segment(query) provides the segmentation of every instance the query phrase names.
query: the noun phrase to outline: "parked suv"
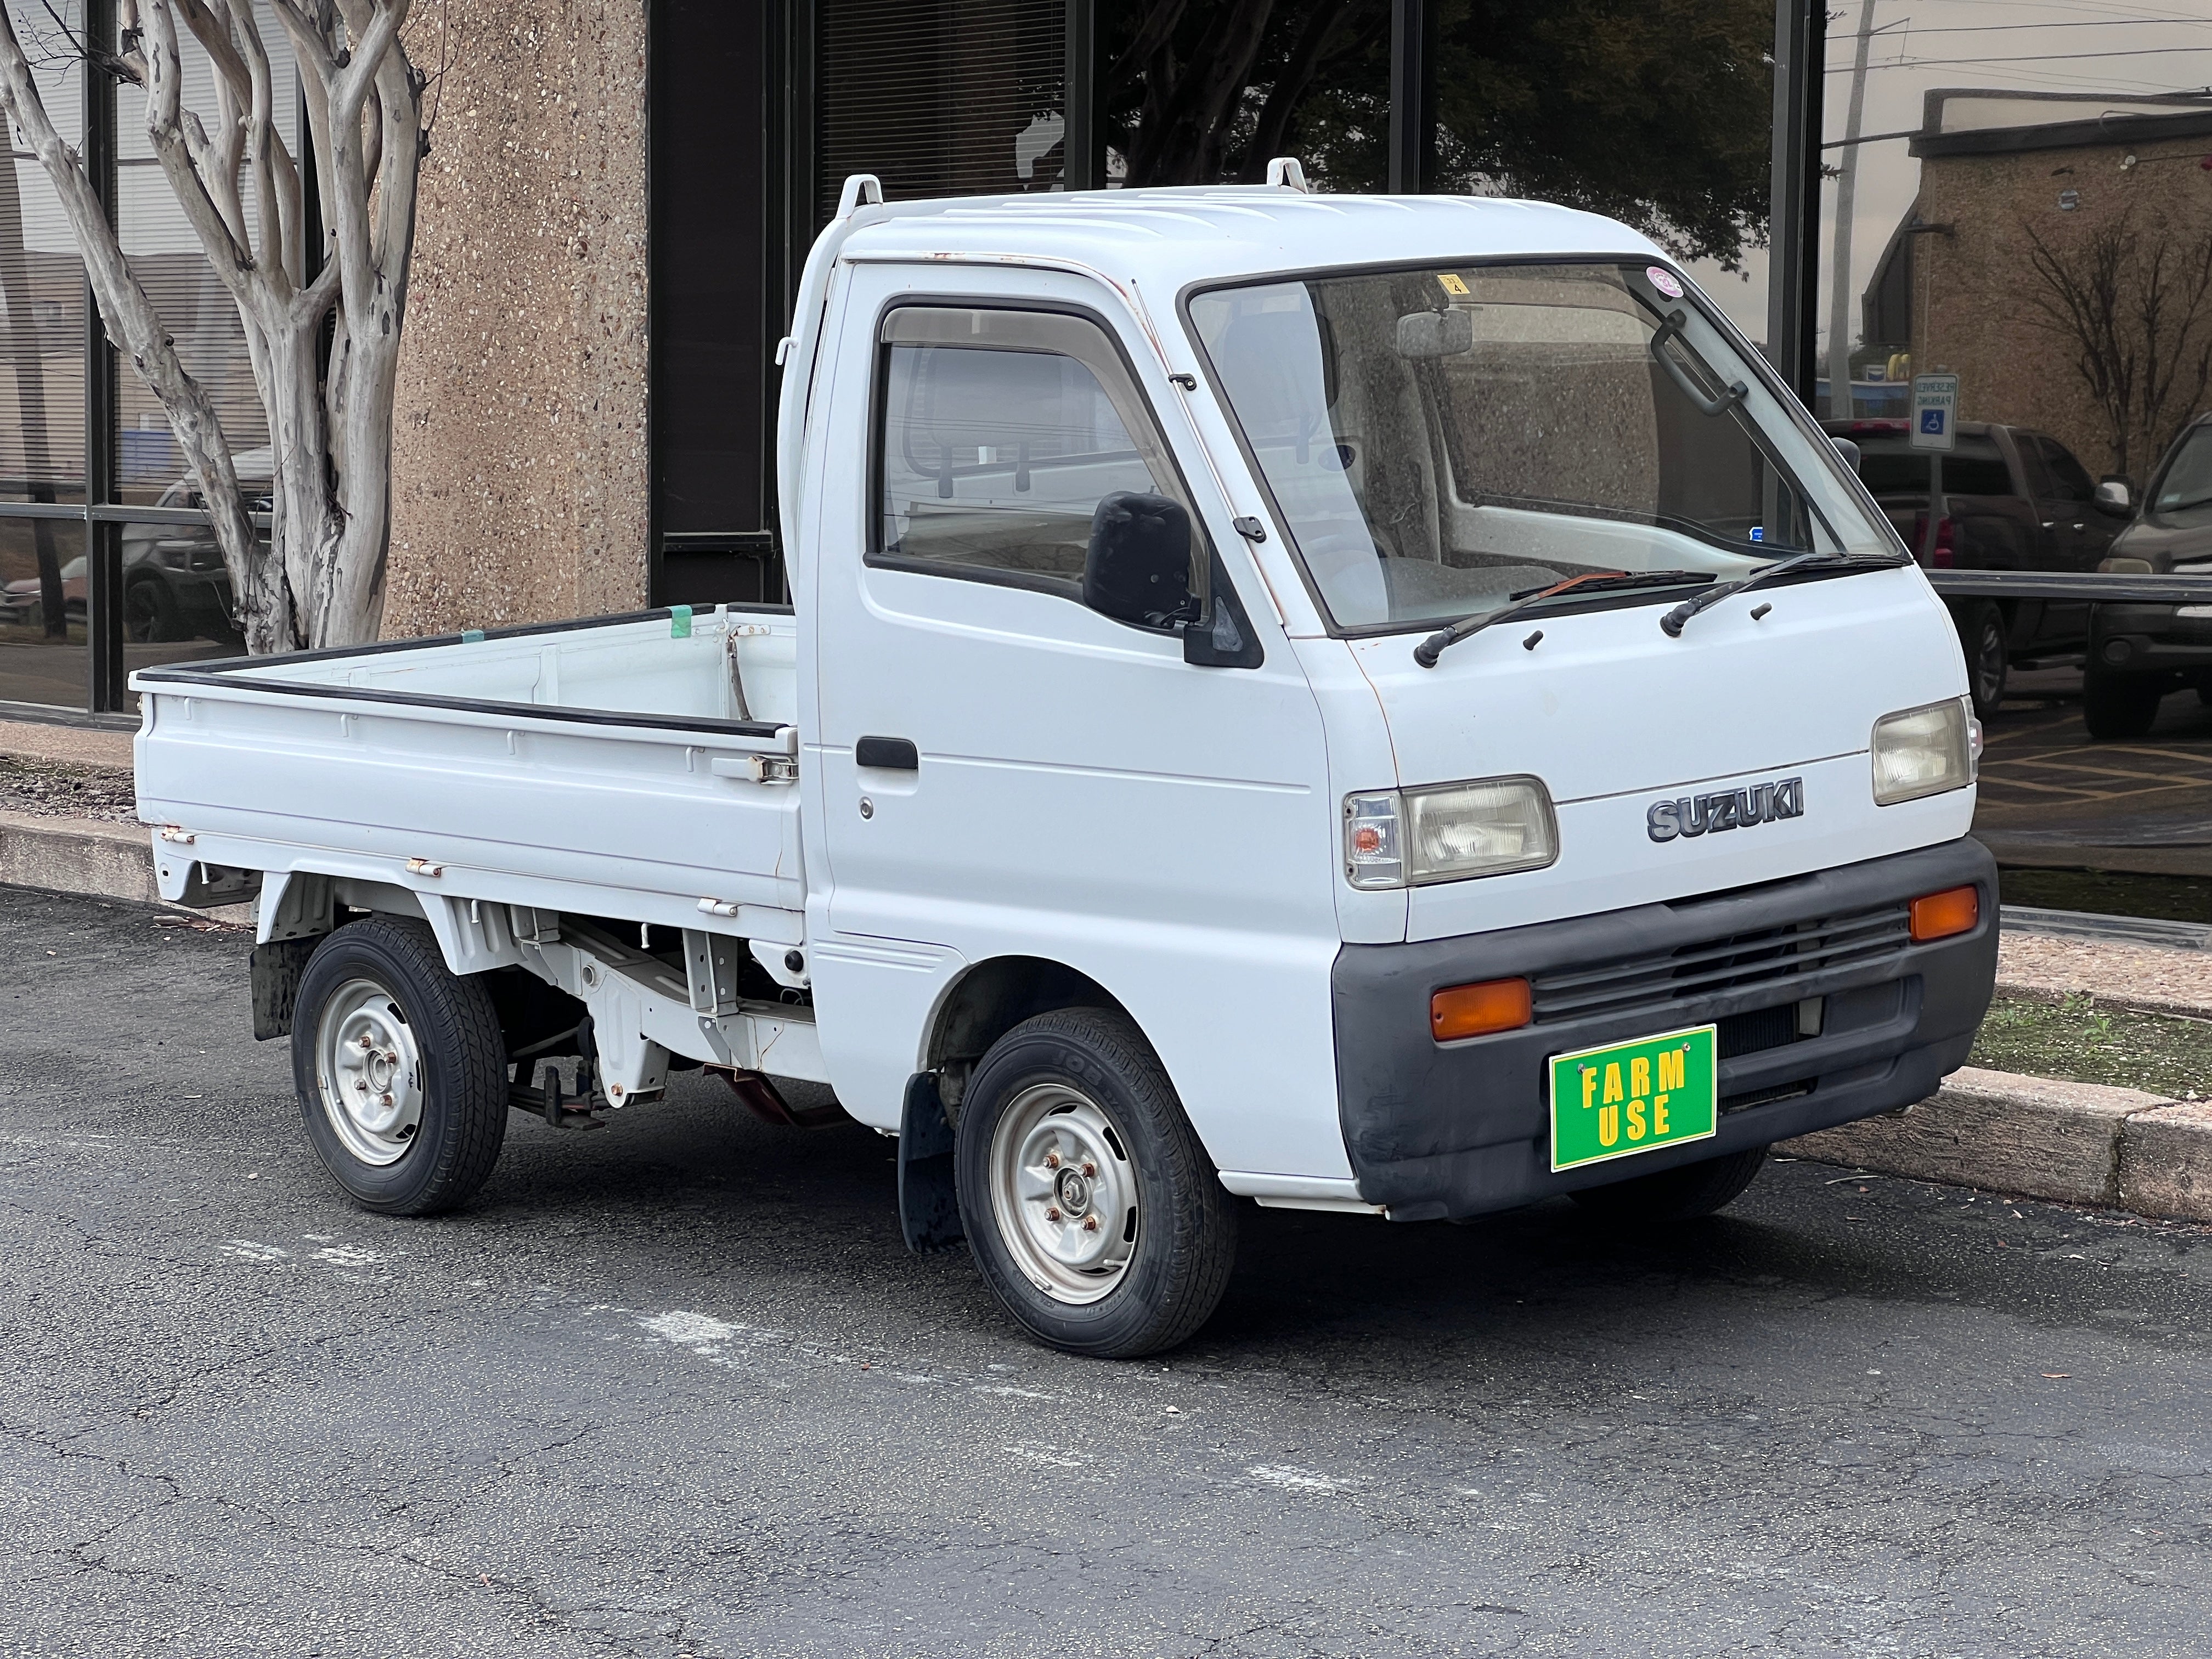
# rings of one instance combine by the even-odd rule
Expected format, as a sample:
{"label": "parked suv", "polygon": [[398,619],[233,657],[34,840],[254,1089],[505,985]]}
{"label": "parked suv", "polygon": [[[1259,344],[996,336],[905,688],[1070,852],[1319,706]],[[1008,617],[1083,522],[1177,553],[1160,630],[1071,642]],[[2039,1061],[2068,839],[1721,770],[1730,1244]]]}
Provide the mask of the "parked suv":
{"label": "parked suv", "polygon": [[[2166,691],[2193,686],[2202,699],[2212,703],[2212,605],[2128,604],[2098,605],[2093,626],[2089,667],[2100,694],[2091,714],[2091,732],[2099,737],[2132,738],[2148,732]],[[2139,515],[2115,540],[2100,568],[2112,573],[2142,574],[2212,574],[2212,414],[2187,426],[2163,458],[2143,497]]]}
{"label": "parked suv", "polygon": [[[2026,428],[1987,422],[1960,422],[1955,448],[1943,457],[1944,513],[1936,525],[1933,549],[1923,552],[1930,482],[1930,452],[1912,448],[1905,420],[1824,421],[1825,430],[1858,447],[1860,476],[1917,557],[1934,568],[2089,572],[2099,568],[2129,511],[2124,489],[2096,486],[2081,461],[2056,438]],[[1965,599],[1947,601],[1963,647],[1976,711],[1985,717],[2001,702],[2011,666],[2038,667],[2083,660],[2088,651],[2092,608],[2087,602]]]}

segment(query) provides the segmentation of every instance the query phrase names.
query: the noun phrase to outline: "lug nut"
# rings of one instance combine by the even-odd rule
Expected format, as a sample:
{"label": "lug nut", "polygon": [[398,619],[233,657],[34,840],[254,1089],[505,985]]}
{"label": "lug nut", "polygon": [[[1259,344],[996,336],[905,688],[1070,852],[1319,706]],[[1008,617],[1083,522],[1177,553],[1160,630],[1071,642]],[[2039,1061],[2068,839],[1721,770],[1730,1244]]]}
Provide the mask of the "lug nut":
{"label": "lug nut", "polygon": [[1085,1159],[1081,1167],[1081,1173],[1087,1178],[1095,1178],[1098,1171],[1094,1162]]}
{"label": "lug nut", "polygon": [[380,1103],[384,1106],[390,1107],[394,1103],[394,1097],[388,1092],[382,1095],[380,1099]]}
{"label": "lug nut", "polygon": [[1060,1155],[1055,1151],[1048,1151],[1045,1156],[1044,1161],[1047,1168],[1058,1169],[1061,1164]]}
{"label": "lug nut", "polygon": [[1047,1220],[1057,1223],[1062,1219],[1062,1213],[1057,1206],[1048,1206],[1046,1212]]}
{"label": "lug nut", "polygon": [[1098,1218],[1094,1215],[1085,1217],[1082,1224],[1085,1231],[1091,1232],[1098,1231],[1099,1226]]}

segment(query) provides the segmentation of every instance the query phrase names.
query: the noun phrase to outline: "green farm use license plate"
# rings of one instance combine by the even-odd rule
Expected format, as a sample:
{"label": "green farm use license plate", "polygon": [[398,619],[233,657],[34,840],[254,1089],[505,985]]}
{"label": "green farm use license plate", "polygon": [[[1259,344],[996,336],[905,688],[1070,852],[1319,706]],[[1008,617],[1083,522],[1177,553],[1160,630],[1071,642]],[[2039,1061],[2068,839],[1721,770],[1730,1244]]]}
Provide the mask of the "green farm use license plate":
{"label": "green farm use license plate", "polygon": [[1556,1056],[1551,1060],[1552,1168],[1555,1172],[1716,1135],[1717,1117],[1717,1026],[1706,1025]]}

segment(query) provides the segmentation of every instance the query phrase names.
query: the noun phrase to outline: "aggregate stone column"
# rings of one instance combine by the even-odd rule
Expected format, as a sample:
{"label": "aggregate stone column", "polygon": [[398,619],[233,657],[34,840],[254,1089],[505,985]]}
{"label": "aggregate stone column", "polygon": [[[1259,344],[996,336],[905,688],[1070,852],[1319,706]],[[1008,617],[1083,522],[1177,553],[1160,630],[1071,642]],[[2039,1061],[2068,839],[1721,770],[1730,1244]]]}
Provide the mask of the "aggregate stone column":
{"label": "aggregate stone column", "polygon": [[426,163],[396,402],[392,543],[385,637],[635,610],[647,599],[647,457],[646,21],[643,0],[447,0],[416,10],[408,37],[412,60],[435,76],[426,100],[437,109]]}

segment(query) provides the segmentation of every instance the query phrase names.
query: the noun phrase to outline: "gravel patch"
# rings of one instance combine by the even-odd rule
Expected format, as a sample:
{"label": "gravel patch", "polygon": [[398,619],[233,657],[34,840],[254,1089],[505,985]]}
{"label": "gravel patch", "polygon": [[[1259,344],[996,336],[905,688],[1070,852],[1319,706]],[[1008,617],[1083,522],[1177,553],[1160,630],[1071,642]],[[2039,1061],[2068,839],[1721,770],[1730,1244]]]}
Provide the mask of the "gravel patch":
{"label": "gravel patch", "polygon": [[133,776],[128,770],[74,765],[33,757],[0,753],[0,809],[41,817],[87,819],[127,823],[137,823]]}

